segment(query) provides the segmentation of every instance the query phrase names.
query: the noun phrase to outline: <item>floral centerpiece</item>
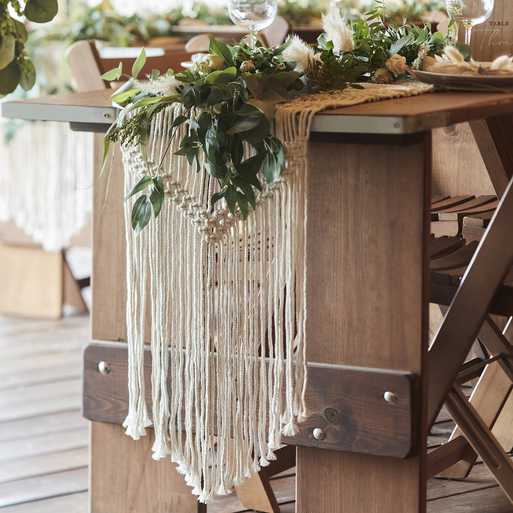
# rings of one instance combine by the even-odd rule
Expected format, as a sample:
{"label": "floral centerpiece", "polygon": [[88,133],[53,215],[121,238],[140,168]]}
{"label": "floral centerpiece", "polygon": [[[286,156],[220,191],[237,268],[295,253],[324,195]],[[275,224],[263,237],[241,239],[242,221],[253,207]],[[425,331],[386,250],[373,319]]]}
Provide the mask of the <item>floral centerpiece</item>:
{"label": "floral centerpiece", "polygon": [[[443,33],[433,33],[428,26],[385,24],[383,7],[379,5],[362,19],[349,22],[342,18],[338,9],[332,8],[323,18],[324,32],[316,45],[308,45],[295,36],[277,48],[266,48],[258,43],[254,45],[243,42],[231,46],[212,39],[209,53],[186,71],[169,70],[165,75],[154,72],[145,80],[139,80],[138,75],[144,64],[144,53],[136,60],[132,72],[133,86],[114,97],[115,102],[124,106],[124,112],[106,134],[106,148],[112,141],[124,144],[145,144],[152,118],[171,104],[181,103],[184,113],[173,122],[175,128],[183,124],[188,127],[187,135],[182,139],[178,153],[197,168],[201,167],[219,182],[220,191],[211,197],[212,205],[224,198],[231,213],[239,212],[244,218],[254,208],[256,195],[261,188],[262,179],[270,184],[279,179],[285,162],[282,144],[272,133],[273,105],[296,96],[349,87],[359,87],[366,82],[388,83],[410,78],[409,68],[421,66],[424,59],[442,54],[447,42]],[[165,194],[165,188],[158,177],[144,176],[132,191],[139,196],[132,215],[132,227],[141,229],[150,221],[152,211],[157,217]],[[121,65],[103,75],[105,80],[119,80],[124,73]]]}

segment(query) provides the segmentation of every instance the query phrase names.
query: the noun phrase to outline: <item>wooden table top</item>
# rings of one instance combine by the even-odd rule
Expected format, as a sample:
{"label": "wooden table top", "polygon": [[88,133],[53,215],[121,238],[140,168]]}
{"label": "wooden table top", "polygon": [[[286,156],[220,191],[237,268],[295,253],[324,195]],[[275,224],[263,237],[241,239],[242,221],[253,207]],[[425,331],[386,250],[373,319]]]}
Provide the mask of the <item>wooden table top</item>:
{"label": "wooden table top", "polygon": [[[317,115],[312,126],[312,131],[317,133],[410,134],[472,120],[513,113],[513,93],[463,92],[438,92],[418,96],[370,103],[323,112]],[[88,131],[102,131],[116,119],[117,111],[111,104],[111,90],[42,97],[37,99],[8,101],[1,104],[1,112],[4,117],[35,121],[53,121],[70,123],[74,129]]]}

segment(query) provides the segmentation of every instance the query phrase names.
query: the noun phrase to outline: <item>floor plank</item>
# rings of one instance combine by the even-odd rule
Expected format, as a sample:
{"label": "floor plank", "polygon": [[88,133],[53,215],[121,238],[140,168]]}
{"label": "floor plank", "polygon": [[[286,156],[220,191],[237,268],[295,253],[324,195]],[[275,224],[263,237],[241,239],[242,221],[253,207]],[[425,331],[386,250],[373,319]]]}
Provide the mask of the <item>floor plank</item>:
{"label": "floor plank", "polygon": [[89,454],[88,447],[85,446],[77,449],[66,450],[13,459],[7,461],[3,461],[0,466],[0,484],[42,475],[46,474],[50,474],[83,468],[87,468],[89,461]]}
{"label": "floor plank", "polygon": [[26,438],[6,441],[0,443],[0,462],[20,458],[39,455],[54,452],[87,447],[89,439],[89,432],[88,427],[84,427],[67,431],[62,431],[57,434],[53,433]]}
{"label": "floor plank", "polygon": [[55,497],[68,494],[87,491],[88,487],[88,469],[78,469],[65,472],[52,474],[1,484],[0,485],[0,507],[7,506]]}
{"label": "floor plank", "polygon": [[59,432],[68,431],[77,428],[84,428],[88,426],[88,422],[82,417],[81,409],[77,408],[61,412],[38,416],[36,422],[33,418],[23,419],[19,419],[0,423],[0,442],[11,440],[18,440],[46,434],[53,434],[57,437]]}
{"label": "floor plank", "polygon": [[2,513],[88,513],[88,495],[86,491],[81,493],[75,493],[63,496],[21,504],[14,506],[9,506],[1,509]]}

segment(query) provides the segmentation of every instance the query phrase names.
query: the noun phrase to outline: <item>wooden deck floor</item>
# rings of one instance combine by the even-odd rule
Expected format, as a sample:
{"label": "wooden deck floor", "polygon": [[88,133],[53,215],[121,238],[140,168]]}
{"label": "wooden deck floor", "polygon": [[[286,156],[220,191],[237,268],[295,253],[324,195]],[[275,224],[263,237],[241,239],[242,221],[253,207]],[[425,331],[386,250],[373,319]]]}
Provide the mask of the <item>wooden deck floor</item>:
{"label": "wooden deck floor", "polygon": [[[89,339],[88,317],[71,317],[59,322],[35,321],[0,318],[0,513],[88,513],[88,427],[80,412],[81,394],[81,351]],[[513,513],[513,506],[507,501],[484,465],[478,464],[467,481],[430,480],[428,490],[428,513]],[[274,478],[273,487],[282,505],[282,513],[294,513],[294,472],[288,472]],[[208,513],[236,513],[244,510],[235,497],[229,497],[209,505]],[[442,442],[451,430],[450,422],[442,417],[435,427],[432,443]]]}

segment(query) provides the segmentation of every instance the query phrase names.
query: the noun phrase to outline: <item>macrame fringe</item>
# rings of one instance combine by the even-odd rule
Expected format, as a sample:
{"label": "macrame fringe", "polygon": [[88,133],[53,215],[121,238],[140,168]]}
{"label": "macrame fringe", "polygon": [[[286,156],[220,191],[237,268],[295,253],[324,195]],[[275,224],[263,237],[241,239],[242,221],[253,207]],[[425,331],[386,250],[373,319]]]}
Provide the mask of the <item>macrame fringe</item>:
{"label": "macrame fringe", "polygon": [[281,447],[282,435],[293,436],[297,430],[297,423],[305,418],[306,360],[305,328],[306,318],[306,294],[307,152],[310,129],[315,114],[323,109],[427,92],[426,86],[366,86],[366,88],[300,98],[278,107],[276,115],[276,134],[286,147],[287,163],[282,179],[259,194],[256,208],[245,221],[231,215],[222,199],[211,214],[208,200],[218,189],[217,182],[206,173],[193,171],[185,159],[174,155],[186,130],[183,124],[171,135],[171,123],[182,111],[181,105],[174,105],[158,113],[153,120],[146,148],[128,147],[123,148],[126,196],[143,175],[162,175],[167,197],[160,215],[140,234],[130,228],[130,214],[134,198],[126,202],[127,276],[127,328],[129,355],[129,411],[125,424],[127,434],[137,440],[151,423],[145,401],[144,366],[144,336],[146,311],[150,313],[152,366],[151,379],[151,407],[155,439],[153,454],[154,459],[170,457],[202,503],[217,495],[222,495],[276,458],[275,451]]}
{"label": "macrame fringe", "polygon": [[44,249],[48,251],[58,251],[69,246],[71,238],[87,223],[92,207],[93,154],[93,138],[91,134],[71,132],[66,124],[58,123],[29,122],[19,127],[10,143],[0,140],[0,221],[12,221]]}

